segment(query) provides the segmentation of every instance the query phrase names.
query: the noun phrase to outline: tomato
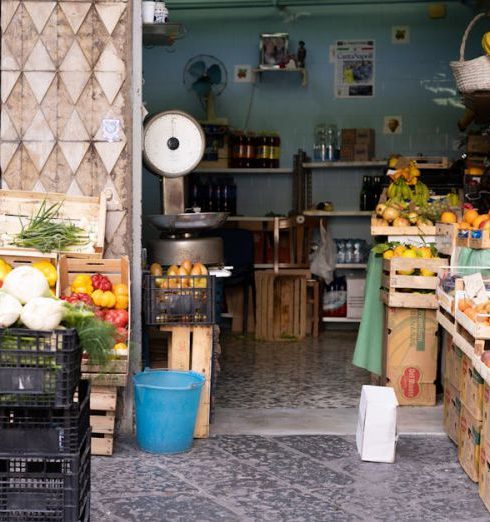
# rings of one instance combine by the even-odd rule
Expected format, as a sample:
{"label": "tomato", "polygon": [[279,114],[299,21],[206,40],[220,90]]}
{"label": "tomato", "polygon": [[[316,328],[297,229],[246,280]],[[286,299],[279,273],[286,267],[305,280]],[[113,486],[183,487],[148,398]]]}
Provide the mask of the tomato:
{"label": "tomato", "polygon": [[112,310],[108,310],[104,318],[107,321],[113,324],[117,327],[121,327],[123,328],[127,326],[129,319],[129,315],[127,311],[123,309],[114,309]]}

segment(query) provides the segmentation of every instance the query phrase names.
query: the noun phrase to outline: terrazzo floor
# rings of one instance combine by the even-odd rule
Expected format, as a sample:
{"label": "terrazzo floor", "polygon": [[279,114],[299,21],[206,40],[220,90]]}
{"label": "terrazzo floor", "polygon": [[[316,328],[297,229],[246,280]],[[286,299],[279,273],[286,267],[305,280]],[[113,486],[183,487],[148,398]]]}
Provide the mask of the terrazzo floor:
{"label": "terrazzo floor", "polygon": [[[111,458],[96,457],[92,459],[92,521],[256,522],[427,521],[489,521],[490,516],[479,498],[477,485],[471,482],[458,463],[456,448],[445,435],[400,435],[394,464],[377,464],[360,461],[355,444],[355,424],[351,423],[347,434],[308,434],[304,419],[308,414],[325,418],[335,427],[345,411],[355,418],[362,384],[370,382],[368,373],[350,364],[356,335],[353,331],[325,331],[318,340],[308,339],[299,343],[259,343],[224,333],[222,340],[221,372],[216,395],[216,418],[209,440],[195,440],[191,451],[178,455],[152,455],[138,450],[134,439],[118,440],[115,453]],[[263,426],[268,411],[271,418],[278,413],[285,418],[274,429],[267,431]],[[243,414],[245,424],[234,427],[234,431],[225,430],[235,423],[232,412]],[[440,416],[440,408],[433,413]]]}

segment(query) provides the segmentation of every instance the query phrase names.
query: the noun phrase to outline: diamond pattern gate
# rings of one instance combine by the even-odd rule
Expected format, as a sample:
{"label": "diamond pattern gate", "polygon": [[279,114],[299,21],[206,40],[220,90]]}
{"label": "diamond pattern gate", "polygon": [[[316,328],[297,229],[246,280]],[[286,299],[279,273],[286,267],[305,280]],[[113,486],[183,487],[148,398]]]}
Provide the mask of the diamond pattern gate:
{"label": "diamond pattern gate", "polygon": [[[131,165],[128,138],[131,134],[130,105],[130,80],[128,76],[131,48],[130,1],[21,1],[1,0],[0,128],[0,163],[2,188],[67,193],[73,195],[97,195],[108,188],[112,194],[108,207],[106,234],[106,258],[130,252],[129,194]],[[107,120],[118,120],[119,132],[107,134]]]}

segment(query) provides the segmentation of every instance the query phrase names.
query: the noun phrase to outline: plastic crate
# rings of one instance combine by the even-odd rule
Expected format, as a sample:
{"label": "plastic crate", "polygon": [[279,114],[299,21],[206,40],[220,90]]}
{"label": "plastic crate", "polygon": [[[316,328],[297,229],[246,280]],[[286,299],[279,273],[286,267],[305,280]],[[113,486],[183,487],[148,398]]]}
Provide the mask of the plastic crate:
{"label": "plastic crate", "polygon": [[18,455],[22,456],[35,455],[55,455],[76,453],[82,442],[90,425],[90,382],[81,380],[78,390],[78,402],[64,409],[52,408],[0,407],[0,456],[7,456]]}
{"label": "plastic crate", "polygon": [[89,519],[90,499],[90,430],[87,430],[84,440],[77,453],[71,456],[55,457],[46,457],[42,456],[23,458],[17,456],[6,458],[0,456],[0,520],[37,522],[54,521],[67,521],[72,522]]}
{"label": "plastic crate", "polygon": [[66,407],[72,404],[74,391],[80,379],[81,351],[75,329],[46,331],[37,331],[25,329],[0,329],[0,406]]}
{"label": "plastic crate", "polygon": [[210,325],[215,323],[215,276],[154,276],[146,274],[144,278],[144,293],[146,316],[146,324],[151,326],[174,325]]}

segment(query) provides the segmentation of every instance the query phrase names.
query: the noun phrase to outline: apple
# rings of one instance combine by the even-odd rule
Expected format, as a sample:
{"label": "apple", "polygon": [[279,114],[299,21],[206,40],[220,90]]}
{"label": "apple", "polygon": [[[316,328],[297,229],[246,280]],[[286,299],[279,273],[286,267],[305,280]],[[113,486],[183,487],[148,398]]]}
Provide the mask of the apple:
{"label": "apple", "polygon": [[481,357],[482,362],[488,367],[490,367],[490,351],[484,351]]}
{"label": "apple", "polygon": [[487,219],[481,222],[479,226],[479,229],[484,230],[490,230],[490,216],[489,219]]}

